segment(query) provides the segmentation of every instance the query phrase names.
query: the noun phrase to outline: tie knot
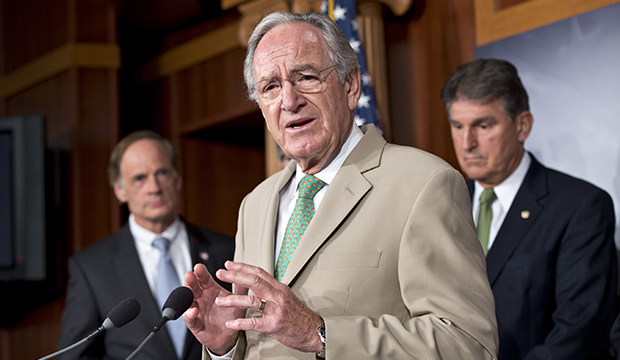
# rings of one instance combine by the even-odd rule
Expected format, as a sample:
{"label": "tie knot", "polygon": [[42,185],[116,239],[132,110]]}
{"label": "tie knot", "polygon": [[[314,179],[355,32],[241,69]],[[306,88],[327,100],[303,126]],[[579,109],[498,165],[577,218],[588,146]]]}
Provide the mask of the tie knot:
{"label": "tie knot", "polygon": [[312,199],[320,189],[326,185],[323,181],[312,175],[305,175],[301,180],[299,186],[299,197],[307,198],[308,199]]}
{"label": "tie knot", "polygon": [[170,240],[164,237],[158,237],[153,241],[152,246],[156,248],[163,254],[168,253],[170,245]]}
{"label": "tie knot", "polygon": [[493,189],[494,188],[484,189],[480,196],[480,203],[485,204],[492,204],[497,198],[497,197]]}

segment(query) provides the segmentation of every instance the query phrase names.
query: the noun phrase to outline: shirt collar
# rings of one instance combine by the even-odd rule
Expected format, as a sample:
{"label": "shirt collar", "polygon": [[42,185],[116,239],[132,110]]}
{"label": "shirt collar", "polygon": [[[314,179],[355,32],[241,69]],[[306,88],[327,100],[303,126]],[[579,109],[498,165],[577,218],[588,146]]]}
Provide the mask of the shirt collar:
{"label": "shirt collar", "polygon": [[[503,209],[509,209],[526,175],[531,163],[531,157],[527,151],[525,151],[518,166],[512,174],[501,183],[493,188],[498,200],[501,204]],[[474,196],[478,200],[480,195],[484,189],[476,180],[475,185],[475,192]]]}

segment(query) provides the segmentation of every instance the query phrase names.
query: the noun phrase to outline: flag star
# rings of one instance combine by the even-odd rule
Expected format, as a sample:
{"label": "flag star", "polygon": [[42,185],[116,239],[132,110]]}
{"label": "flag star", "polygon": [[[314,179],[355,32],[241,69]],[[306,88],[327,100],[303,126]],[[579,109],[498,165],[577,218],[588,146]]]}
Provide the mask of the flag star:
{"label": "flag star", "polygon": [[352,19],[351,22],[352,27],[354,31],[358,31],[358,25],[356,19]]}
{"label": "flag star", "polygon": [[366,123],[366,119],[364,118],[362,118],[357,115],[355,115],[354,118],[355,123],[359,126],[364,125]]}
{"label": "flag star", "polygon": [[370,96],[366,95],[363,93],[362,93],[358,102],[357,108],[364,108],[369,107],[370,100]]}
{"label": "flag star", "polygon": [[324,0],[323,2],[322,0],[321,7],[321,12],[326,13],[327,13],[327,6],[328,0]]}
{"label": "flag star", "polygon": [[351,46],[357,54],[360,50],[361,43],[356,39],[353,39],[353,37],[349,42]]}
{"label": "flag star", "polygon": [[336,21],[343,20],[346,18],[345,15],[347,11],[347,8],[344,8],[339,5],[336,5],[334,11],[334,20]]}
{"label": "flag star", "polygon": [[364,86],[367,86],[371,84],[371,78],[369,74],[366,73],[361,76],[361,79]]}

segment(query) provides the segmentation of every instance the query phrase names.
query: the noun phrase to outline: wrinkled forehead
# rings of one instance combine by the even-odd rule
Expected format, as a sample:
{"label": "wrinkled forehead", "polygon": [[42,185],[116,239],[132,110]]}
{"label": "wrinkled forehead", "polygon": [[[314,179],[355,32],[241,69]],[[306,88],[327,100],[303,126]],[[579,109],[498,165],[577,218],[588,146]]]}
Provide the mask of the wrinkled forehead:
{"label": "wrinkled forehead", "polygon": [[294,24],[281,24],[270,30],[260,41],[255,52],[253,64],[253,69],[255,80],[277,76],[285,77],[294,71],[310,67],[317,69],[330,66],[331,62],[327,52],[327,44],[319,29],[307,23],[296,23]]}

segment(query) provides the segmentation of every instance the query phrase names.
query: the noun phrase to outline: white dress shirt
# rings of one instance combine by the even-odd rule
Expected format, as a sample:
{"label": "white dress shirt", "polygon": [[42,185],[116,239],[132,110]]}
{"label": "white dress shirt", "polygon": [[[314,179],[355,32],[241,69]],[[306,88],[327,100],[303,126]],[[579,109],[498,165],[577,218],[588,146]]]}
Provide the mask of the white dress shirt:
{"label": "white dress shirt", "polygon": [[[508,211],[518,192],[530,166],[532,160],[529,154],[526,150],[519,164],[513,173],[500,184],[494,187],[493,189],[498,199],[492,205],[493,216],[490,228],[489,241],[489,249],[490,249],[499,231]],[[473,201],[473,206],[472,210],[476,227],[478,223],[480,204],[480,196],[484,188],[476,180]]]}
{"label": "white dress shirt", "polygon": [[158,264],[160,259],[160,251],[151,245],[156,238],[164,237],[170,240],[170,246],[169,251],[181,285],[184,284],[184,277],[186,272],[192,270],[192,263],[189,248],[189,243],[187,231],[184,223],[177,217],[173,223],[160,234],[156,234],[140,226],[136,223],[133,213],[129,217],[129,229],[134,239],[135,244],[142,267],[152,293],[156,299],[155,288]]}

